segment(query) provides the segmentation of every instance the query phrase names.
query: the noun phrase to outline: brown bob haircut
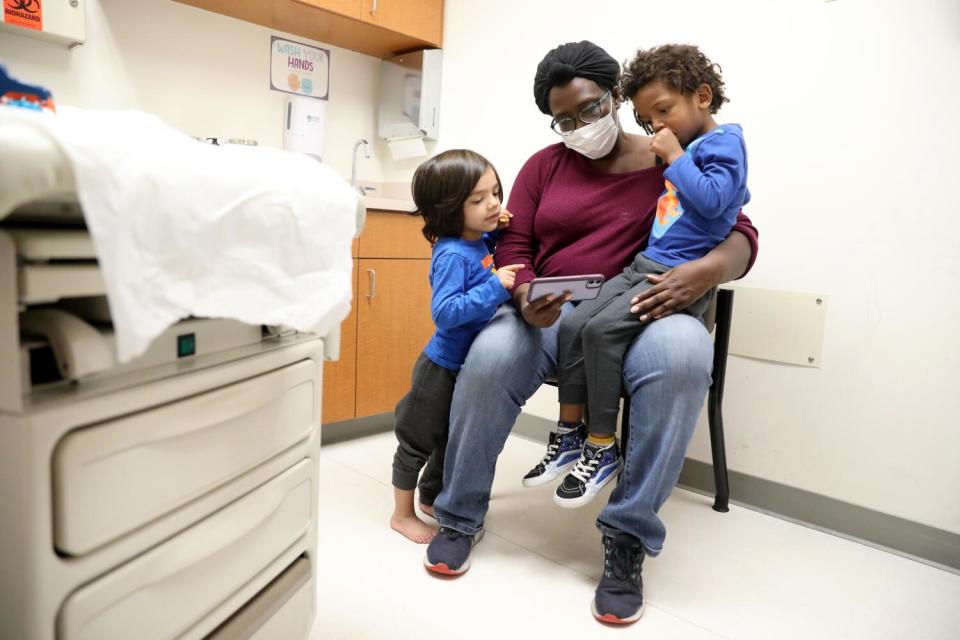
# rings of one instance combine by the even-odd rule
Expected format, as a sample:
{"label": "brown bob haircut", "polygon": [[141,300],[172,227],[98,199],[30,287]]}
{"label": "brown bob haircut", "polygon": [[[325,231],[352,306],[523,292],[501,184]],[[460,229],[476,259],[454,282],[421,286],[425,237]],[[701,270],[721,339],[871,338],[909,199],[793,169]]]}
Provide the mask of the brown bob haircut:
{"label": "brown bob haircut", "polygon": [[488,160],[474,151],[463,149],[445,151],[426,161],[417,168],[412,181],[413,198],[419,213],[424,220],[423,235],[432,245],[443,237],[461,237],[464,229],[463,205],[488,167],[494,171],[501,202],[503,197],[502,185],[496,170]]}

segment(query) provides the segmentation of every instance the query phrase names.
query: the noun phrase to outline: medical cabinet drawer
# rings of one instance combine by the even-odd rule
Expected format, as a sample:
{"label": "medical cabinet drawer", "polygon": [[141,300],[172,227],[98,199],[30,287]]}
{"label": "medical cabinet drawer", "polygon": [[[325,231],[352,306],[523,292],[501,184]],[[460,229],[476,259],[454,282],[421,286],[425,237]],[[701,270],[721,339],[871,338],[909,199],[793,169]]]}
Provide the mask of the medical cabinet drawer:
{"label": "medical cabinet drawer", "polygon": [[301,556],[271,583],[253,598],[239,611],[206,638],[206,640],[304,640],[309,636],[314,616],[314,592],[309,559]]}
{"label": "medical cabinet drawer", "polygon": [[106,294],[106,287],[99,266],[95,265],[26,265],[21,268],[20,281],[19,302],[29,305],[52,303],[68,298],[101,296]]}
{"label": "medical cabinet drawer", "polygon": [[310,460],[304,460],[270,481],[175,537],[71,594],[59,612],[58,640],[162,640],[208,633],[195,627],[200,621],[215,626],[219,621],[204,620],[212,611],[255,578],[265,579],[264,585],[281,573],[290,561],[268,576],[258,575],[287,553],[302,553],[310,524],[313,499]]}
{"label": "medical cabinet drawer", "polygon": [[317,383],[315,363],[305,361],[244,381],[142,412],[68,433],[58,445],[53,454],[54,541],[57,549],[66,555],[82,555],[199,497],[307,438],[317,423]]}

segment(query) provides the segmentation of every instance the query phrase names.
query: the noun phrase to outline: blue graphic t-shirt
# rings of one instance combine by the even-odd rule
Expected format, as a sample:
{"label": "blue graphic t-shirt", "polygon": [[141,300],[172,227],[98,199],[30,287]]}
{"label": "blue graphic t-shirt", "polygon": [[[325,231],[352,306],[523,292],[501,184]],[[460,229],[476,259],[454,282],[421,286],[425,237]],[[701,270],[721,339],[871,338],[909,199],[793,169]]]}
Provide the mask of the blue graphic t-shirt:
{"label": "blue graphic t-shirt", "polygon": [[689,144],[683,154],[664,171],[665,189],[659,200],[656,214],[647,248],[643,253],[647,258],[671,267],[702,257],[727,237],[736,221],[738,212],[751,198],[746,185],[747,173],[747,155],[741,126],[723,123]]}

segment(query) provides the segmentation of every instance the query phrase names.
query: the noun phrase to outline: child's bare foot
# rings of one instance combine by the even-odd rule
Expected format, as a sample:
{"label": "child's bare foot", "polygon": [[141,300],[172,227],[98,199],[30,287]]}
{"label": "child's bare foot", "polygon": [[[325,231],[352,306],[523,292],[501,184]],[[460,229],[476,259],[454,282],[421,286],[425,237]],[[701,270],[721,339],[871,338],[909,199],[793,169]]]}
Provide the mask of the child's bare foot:
{"label": "child's bare foot", "polygon": [[419,505],[420,510],[432,518],[435,518],[434,509],[432,505],[428,505],[421,503]]}
{"label": "child's bare foot", "polygon": [[435,531],[429,526],[414,515],[406,516],[395,515],[391,517],[390,525],[392,529],[400,533],[410,540],[420,544],[425,544],[430,542],[435,535]]}

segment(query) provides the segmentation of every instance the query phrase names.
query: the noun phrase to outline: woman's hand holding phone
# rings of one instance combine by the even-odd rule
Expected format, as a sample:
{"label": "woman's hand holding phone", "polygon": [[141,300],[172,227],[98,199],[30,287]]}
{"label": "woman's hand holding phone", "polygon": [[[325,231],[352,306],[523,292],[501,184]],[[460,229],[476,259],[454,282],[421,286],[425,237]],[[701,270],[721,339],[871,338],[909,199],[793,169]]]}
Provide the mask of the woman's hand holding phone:
{"label": "woman's hand holding phone", "polygon": [[533,301],[527,300],[527,293],[531,283],[525,283],[515,288],[513,299],[516,306],[527,323],[534,327],[545,328],[554,324],[560,318],[560,308],[572,297],[569,293],[559,296],[549,294]]}

